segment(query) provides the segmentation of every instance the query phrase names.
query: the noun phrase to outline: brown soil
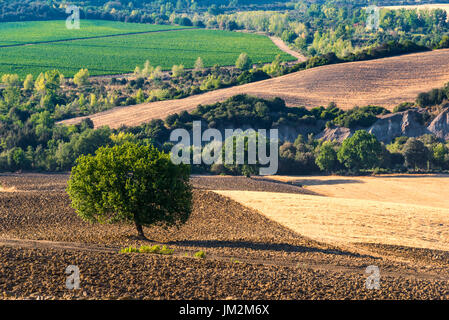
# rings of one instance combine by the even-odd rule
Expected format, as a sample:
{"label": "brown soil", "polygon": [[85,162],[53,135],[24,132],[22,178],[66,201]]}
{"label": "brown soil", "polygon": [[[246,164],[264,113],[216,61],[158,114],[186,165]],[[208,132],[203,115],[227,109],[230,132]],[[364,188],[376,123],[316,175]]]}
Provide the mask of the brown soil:
{"label": "brown soil", "polygon": [[[280,190],[286,186],[296,188],[295,194],[304,192],[301,188],[257,179],[226,177],[192,177],[192,183],[195,187],[193,214],[187,223],[178,229],[146,228],[145,233],[153,242],[136,240],[133,227],[125,225],[92,225],[82,221],[76,215],[64,190],[67,175],[0,175],[0,181],[3,185],[16,187],[17,192],[0,192],[0,293],[4,298],[85,299],[121,299],[125,298],[140,299],[328,299],[359,298],[422,299],[449,298],[449,272],[446,267],[449,260],[447,256],[436,251],[427,250],[407,256],[408,248],[371,248],[364,246],[350,250],[308,239],[236,202],[212,192],[198,189],[213,185],[217,188],[232,189],[236,180],[245,189],[259,188],[267,191]],[[118,250],[124,246],[163,243],[176,250],[174,256],[162,256],[151,254],[119,254]],[[81,272],[81,290],[71,291],[65,288],[65,268],[69,265],[78,265]],[[365,267],[376,264],[381,270],[381,290],[367,290],[365,286]],[[201,249],[206,252],[207,258],[203,260],[192,258],[194,252]]]}
{"label": "brown soil", "polygon": [[[340,108],[345,109],[372,104],[385,107],[391,110],[399,103],[407,101],[414,101],[419,93],[443,86],[449,79],[449,49],[443,49],[434,51],[360,62],[347,63],[324,66],[250,84],[217,90],[181,99],[155,102],[125,107],[119,107],[89,116],[97,127],[105,125],[116,128],[122,125],[134,126],[157,118],[163,119],[170,114],[193,110],[200,104],[205,105],[224,100],[234,95],[244,93],[265,98],[282,97],[290,107],[303,105],[307,107],[325,106],[334,101]],[[83,117],[65,120],[60,123],[71,124],[78,123]]]}

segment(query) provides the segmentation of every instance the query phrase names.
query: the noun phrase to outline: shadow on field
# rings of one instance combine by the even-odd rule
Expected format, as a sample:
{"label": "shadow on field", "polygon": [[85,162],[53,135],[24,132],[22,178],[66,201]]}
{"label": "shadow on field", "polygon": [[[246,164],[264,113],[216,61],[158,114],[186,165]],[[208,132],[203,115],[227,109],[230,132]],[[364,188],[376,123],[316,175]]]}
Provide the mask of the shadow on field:
{"label": "shadow on field", "polygon": [[293,253],[303,253],[310,252],[327,254],[348,256],[378,259],[376,257],[335,249],[325,249],[296,245],[281,243],[265,243],[245,241],[235,241],[213,240],[183,240],[181,241],[171,241],[166,244],[169,244],[184,247],[192,247],[215,248],[242,248],[255,250],[274,251]]}
{"label": "shadow on field", "polygon": [[324,185],[330,185],[349,184],[354,184],[365,183],[365,182],[360,180],[346,179],[332,179],[328,180],[310,179],[299,179],[297,180],[293,180],[289,181],[289,183],[297,186],[301,186]]}

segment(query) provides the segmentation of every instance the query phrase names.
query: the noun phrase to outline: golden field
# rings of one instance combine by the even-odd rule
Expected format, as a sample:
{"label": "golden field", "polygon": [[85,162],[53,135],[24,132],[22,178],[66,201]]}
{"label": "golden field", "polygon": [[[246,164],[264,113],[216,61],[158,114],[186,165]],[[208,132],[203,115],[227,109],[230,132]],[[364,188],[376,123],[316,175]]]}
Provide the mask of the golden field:
{"label": "golden field", "polygon": [[294,181],[301,184],[307,189],[322,194],[319,196],[300,194],[242,191],[215,191],[258,211],[267,217],[300,234],[315,240],[335,244],[372,243],[442,250],[449,249],[449,223],[448,176],[421,176],[415,177],[397,176],[375,177],[275,177],[275,179],[285,181]]}
{"label": "golden field", "polygon": [[449,12],[449,4],[425,4],[421,5],[408,5],[388,6],[381,7],[383,8],[392,10],[403,9],[414,9],[425,10],[442,9],[448,12]]}

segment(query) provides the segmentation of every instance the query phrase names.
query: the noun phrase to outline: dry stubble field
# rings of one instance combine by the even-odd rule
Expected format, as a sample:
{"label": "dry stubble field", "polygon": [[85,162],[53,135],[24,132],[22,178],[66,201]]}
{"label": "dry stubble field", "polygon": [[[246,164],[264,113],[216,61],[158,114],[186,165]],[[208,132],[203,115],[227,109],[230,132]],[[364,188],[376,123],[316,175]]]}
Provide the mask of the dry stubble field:
{"label": "dry stubble field", "polygon": [[409,9],[414,10],[412,9],[425,10],[443,9],[447,12],[449,12],[449,4],[440,3],[438,4],[433,4],[413,5],[408,5],[388,6],[383,6],[382,8],[394,10],[401,9]]}
{"label": "dry stubble field", "polygon": [[[335,198],[317,196],[317,191],[307,186],[303,188],[291,183],[258,178],[193,176],[191,182],[194,187],[194,210],[187,224],[178,229],[146,228],[145,232],[152,241],[148,242],[135,239],[133,226],[123,225],[92,225],[82,221],[75,215],[65,191],[67,175],[19,174],[0,175],[3,188],[0,195],[0,297],[7,299],[223,299],[424,299],[449,298],[449,272],[446,267],[449,260],[447,251],[378,244],[359,244],[350,246],[343,242],[315,240],[307,229],[303,234],[287,221],[251,208],[252,197],[239,198],[240,203],[218,193],[225,193],[233,198],[232,192],[244,195],[253,193],[263,195],[266,202],[276,202],[272,195],[279,195],[289,202],[284,213],[308,211],[303,199],[313,198],[317,206],[326,207],[326,202]],[[119,254],[119,249],[130,245],[155,244],[165,244],[176,251],[172,257],[150,254]],[[65,268],[70,264],[78,265],[81,272],[81,289],[73,291],[65,289]],[[370,265],[379,266],[381,273],[381,290],[369,290],[365,288],[365,268]],[[192,257],[197,250],[205,250],[207,257],[203,260]],[[324,212],[334,214],[330,207]],[[280,212],[281,203],[275,212]],[[285,181],[292,178],[280,177]]]}
{"label": "dry stubble field", "polygon": [[[205,105],[221,101],[237,94],[247,94],[267,98],[279,97],[285,100],[288,106],[299,106],[314,107],[322,105],[326,106],[333,101],[342,109],[349,109],[355,106],[376,105],[385,107],[391,110],[401,102],[414,101],[419,93],[443,86],[449,79],[449,49],[442,49],[429,52],[405,55],[368,61],[347,63],[318,67],[267,80],[234,87],[217,90],[177,100],[169,100],[124,107],[117,107],[113,109],[89,116],[96,127],[107,125],[115,129],[123,125],[134,126],[155,119],[163,119],[170,114],[193,110],[200,104]],[[78,123],[82,117],[61,121],[66,124]]]}

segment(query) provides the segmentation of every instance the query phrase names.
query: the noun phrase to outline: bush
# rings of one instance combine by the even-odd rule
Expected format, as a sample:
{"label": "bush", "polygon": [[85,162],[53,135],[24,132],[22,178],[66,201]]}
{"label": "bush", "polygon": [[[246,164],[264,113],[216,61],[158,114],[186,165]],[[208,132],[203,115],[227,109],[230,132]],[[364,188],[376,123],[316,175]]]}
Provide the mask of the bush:
{"label": "bush", "polygon": [[142,245],[139,249],[135,248],[131,246],[120,250],[120,253],[149,253],[165,255],[171,255],[174,253],[174,249],[170,249],[165,246],[165,245],[161,248],[159,245],[149,246]]}
{"label": "bush", "polygon": [[251,68],[252,64],[252,62],[248,55],[245,53],[241,53],[237,60],[235,64],[236,68],[243,70],[247,70]]}
{"label": "bush", "polygon": [[399,106],[394,107],[393,112],[393,113],[402,112],[410,109],[414,107],[415,105],[414,103],[410,102],[405,102],[398,105]]}
{"label": "bush", "polygon": [[367,106],[362,108],[356,107],[346,112],[341,114],[336,118],[333,121],[334,124],[340,126],[350,128],[365,127],[369,127],[377,121],[377,115],[386,114],[390,112],[382,107],[372,106]]}
{"label": "bush", "polygon": [[271,78],[268,74],[263,71],[258,69],[257,71],[247,70],[245,71],[237,77],[237,82],[240,84],[244,84],[259,81],[265,80]]}
{"label": "bush", "polygon": [[149,246],[142,245],[139,250],[139,252],[144,253],[150,253],[166,255],[171,255],[174,253],[174,249],[170,249],[165,246],[165,244],[162,248],[158,245],[155,245],[151,247]]}
{"label": "bush", "polygon": [[131,246],[130,247],[124,248],[120,250],[120,253],[138,253],[139,251],[140,250]]}
{"label": "bush", "polygon": [[205,259],[206,257],[206,253],[203,251],[201,250],[197,252],[194,255],[194,257],[202,259]]}

